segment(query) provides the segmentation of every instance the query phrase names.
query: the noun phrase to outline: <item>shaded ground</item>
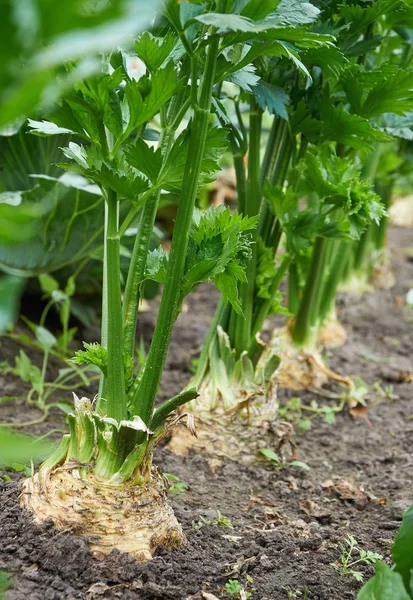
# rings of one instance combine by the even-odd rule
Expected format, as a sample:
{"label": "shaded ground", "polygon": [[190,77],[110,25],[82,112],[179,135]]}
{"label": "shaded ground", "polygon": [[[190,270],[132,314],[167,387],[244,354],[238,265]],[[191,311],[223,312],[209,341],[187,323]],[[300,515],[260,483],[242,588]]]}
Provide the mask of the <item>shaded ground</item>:
{"label": "shaded ground", "polygon": [[[223,598],[231,598],[224,590],[228,579],[237,579],[243,585],[247,574],[252,578],[253,600],[282,600],[289,597],[286,590],[308,592],[307,598],[313,600],[334,600],[355,599],[359,585],[351,575],[341,576],[337,566],[340,555],[338,543],[351,533],[363,548],[389,556],[389,549],[403,511],[413,500],[411,439],[413,432],[412,383],[400,382],[405,372],[412,370],[413,340],[413,316],[399,301],[413,284],[413,263],[406,261],[402,249],[411,245],[411,231],[393,228],[390,238],[398,284],[393,290],[355,296],[340,296],[339,317],[348,328],[349,340],[343,348],[329,352],[326,357],[330,367],[340,373],[363,378],[370,386],[379,381],[383,390],[388,386],[387,396],[397,396],[392,400],[382,399],[368,412],[368,419],[354,419],[345,411],[338,415],[335,426],[316,418],[311,432],[297,432],[298,458],[310,466],[309,472],[295,467],[278,471],[263,463],[251,469],[229,461],[213,474],[202,456],[178,457],[163,448],[156,453],[155,461],[165,472],[173,474],[189,485],[189,490],[171,497],[171,501],[188,537],[188,546],[173,554],[161,553],[150,563],[139,566],[127,555],[113,553],[102,563],[88,555],[85,543],[71,534],[58,532],[50,525],[35,527],[17,505],[17,485],[15,481],[0,483],[0,568],[8,568],[13,574],[13,588],[6,593],[7,600],[40,600],[112,598],[132,599],[211,600],[204,592]],[[190,311],[181,316],[175,331],[162,388],[164,397],[177,393],[188,380],[190,364],[199,349],[217,298],[207,285],[190,297]],[[7,420],[27,419],[24,402],[0,403],[0,418]],[[54,411],[48,421],[35,428],[38,433],[64,426],[64,414]],[[15,379],[7,375],[2,382],[3,394],[22,393]],[[1,341],[0,360],[9,359],[18,351],[16,344]],[[146,313],[142,318],[142,336],[149,339],[155,314]],[[230,519],[233,528],[214,526],[218,511]],[[299,394],[303,402],[309,403],[317,395],[308,392]],[[280,389],[281,402],[296,394]],[[380,393],[371,386],[371,400],[380,400]],[[337,401],[316,397],[321,404]],[[201,518],[210,523],[197,528]],[[92,340],[96,332],[89,330],[86,334]],[[373,570],[360,568],[367,576]]]}

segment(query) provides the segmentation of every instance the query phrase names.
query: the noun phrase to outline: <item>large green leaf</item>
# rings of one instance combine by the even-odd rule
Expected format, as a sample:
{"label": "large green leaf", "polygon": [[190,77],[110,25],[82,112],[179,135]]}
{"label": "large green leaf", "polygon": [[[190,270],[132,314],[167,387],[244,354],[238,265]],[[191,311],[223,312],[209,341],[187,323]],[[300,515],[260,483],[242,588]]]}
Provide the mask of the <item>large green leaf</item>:
{"label": "large green leaf", "polygon": [[19,435],[9,431],[0,430],[0,466],[7,466],[16,463],[28,464],[32,460],[36,461],[46,458],[55,447],[52,443],[44,441],[40,442],[27,436]]}
{"label": "large green leaf", "polygon": [[392,547],[392,555],[395,566],[395,571],[401,574],[406,587],[411,593],[413,590],[410,588],[413,568],[413,505],[404,513],[403,517],[402,524],[396,536],[395,541]]}
{"label": "large green leaf", "polygon": [[[27,275],[53,271],[63,266],[80,260],[90,253],[100,242],[104,219],[103,214],[103,202],[98,188],[89,184],[87,180],[75,174],[65,174],[58,179],[40,175],[34,188],[23,193],[22,209],[33,210],[41,206],[41,213],[32,223],[35,229],[33,238],[19,243],[7,244],[0,238],[0,267],[9,272]],[[6,206],[11,211],[21,207]]]}
{"label": "large green leaf", "polygon": [[[64,91],[68,81],[72,84],[75,79],[81,79],[87,73],[95,69],[97,65],[86,61],[90,56],[102,51],[109,51],[128,40],[149,24],[155,13],[158,4],[157,0],[111,0],[111,2],[100,2],[85,0],[58,2],[51,0],[33,0],[29,2],[17,2],[13,0],[4,0],[0,6],[0,125],[6,124],[23,115],[32,113],[37,106],[51,103]],[[69,72],[61,71],[59,79],[54,79],[55,69],[68,60],[74,61],[81,58],[82,62],[74,71]]]}
{"label": "large green leaf", "polygon": [[357,596],[357,600],[411,600],[411,596],[407,593],[403,584],[403,580],[399,573],[397,573],[391,569],[388,565],[382,562],[376,562],[376,575],[364,585]]}

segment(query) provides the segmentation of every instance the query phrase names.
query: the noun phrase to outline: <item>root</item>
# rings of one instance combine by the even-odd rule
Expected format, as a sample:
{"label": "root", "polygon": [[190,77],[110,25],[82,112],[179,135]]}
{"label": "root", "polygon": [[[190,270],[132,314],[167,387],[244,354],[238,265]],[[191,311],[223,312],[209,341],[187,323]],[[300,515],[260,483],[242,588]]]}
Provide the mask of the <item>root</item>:
{"label": "root", "polygon": [[274,330],[271,341],[271,345],[278,345],[281,362],[277,377],[278,383],[280,387],[297,390],[309,388],[319,389],[327,382],[328,378],[325,372],[318,367],[324,363],[319,352],[307,352],[296,347],[294,343],[288,326],[285,328]]}
{"label": "root", "polygon": [[328,320],[322,328],[321,328],[318,340],[320,347],[327,348],[337,348],[342,346],[346,343],[347,339],[347,332],[345,328],[336,318],[332,320]]}
{"label": "root", "polygon": [[280,422],[278,415],[278,404],[275,382],[269,385],[266,392],[239,392],[239,402],[232,408],[225,410],[221,398],[215,403],[215,408],[211,409],[211,397],[214,393],[210,388],[209,383],[205,382],[199,389],[200,397],[184,409],[194,413],[197,438],[182,426],[172,430],[168,448],[176,454],[187,456],[192,452],[201,453],[206,457],[213,472],[229,458],[246,465],[255,464],[259,459],[259,451],[265,447],[270,447],[279,452],[284,459],[288,454],[295,457],[295,444],[293,440],[293,428],[291,424]]}
{"label": "root", "polygon": [[250,465],[258,463],[260,450],[265,447],[270,447],[279,453],[283,460],[295,458],[296,448],[293,438],[293,428],[290,423],[280,422],[275,414],[273,422],[248,425],[227,418],[219,420],[215,418],[203,419],[195,418],[197,437],[195,438],[183,427],[176,428],[173,432],[168,447],[175,454],[187,456],[192,452],[204,455],[207,459],[211,470],[214,471],[225,463],[229,459],[245,465]]}
{"label": "root", "polygon": [[108,554],[114,549],[130,553],[137,561],[142,562],[151,559],[156,549],[160,547],[171,550],[185,544],[185,537],[167,500],[165,491],[159,474],[153,467],[150,483],[140,486],[124,484],[120,486],[112,485],[105,481],[97,479],[91,472],[84,476],[80,475],[79,465],[67,465],[50,472],[43,471],[22,482],[20,502],[27,509],[32,512],[36,523],[42,523],[51,519],[57,528],[64,531],[70,531],[86,539],[90,550],[96,557],[101,558]]}

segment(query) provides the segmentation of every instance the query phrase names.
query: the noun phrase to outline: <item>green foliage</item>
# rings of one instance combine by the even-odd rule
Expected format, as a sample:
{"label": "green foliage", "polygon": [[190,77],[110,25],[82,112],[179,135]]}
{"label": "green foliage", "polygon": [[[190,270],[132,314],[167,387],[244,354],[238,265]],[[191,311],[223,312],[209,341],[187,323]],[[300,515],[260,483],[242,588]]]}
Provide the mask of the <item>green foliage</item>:
{"label": "green foliage", "polygon": [[402,576],[404,584],[409,593],[413,595],[412,579],[413,563],[413,507],[411,507],[404,513],[401,526],[396,536],[392,549],[392,557],[395,564],[394,570]]}
{"label": "green foliage", "polygon": [[383,598],[391,598],[395,600],[411,600],[411,596],[407,592],[400,574],[391,569],[388,565],[382,562],[377,562],[376,567],[376,575],[365,584],[357,596],[357,600],[380,600]]}
{"label": "green foliage", "polygon": [[168,493],[174,495],[182,493],[189,490],[189,485],[183,482],[176,476],[172,474],[168,473],[164,473],[164,475],[168,481]]}
{"label": "green foliage", "polygon": [[[0,32],[3,39],[7,39],[8,43],[3,45],[0,52],[1,63],[0,76],[1,89],[0,100],[1,111],[0,124],[7,124],[31,112],[40,105],[48,106],[75,81],[96,69],[96,62],[87,59],[102,51],[110,51],[125,40],[138,29],[148,24],[153,16],[156,4],[140,0],[129,2],[125,0],[116,0],[93,7],[88,0],[81,0],[75,3],[67,2],[64,6],[50,1],[37,1],[20,4],[18,10],[11,1],[2,3],[0,14]],[[81,62],[73,71],[68,73],[58,67],[68,60],[74,61],[80,58]],[[59,71],[59,79],[53,82],[52,76]]]}
{"label": "green foliage", "polygon": [[93,365],[97,367],[102,373],[106,374],[107,370],[107,349],[103,348],[100,344],[96,342],[92,343],[83,342],[84,350],[77,350],[72,360],[75,364],[80,365]]}
{"label": "green foliage", "polygon": [[357,597],[358,600],[381,600],[381,598],[393,598],[396,600],[410,600],[413,594],[412,581],[413,564],[412,562],[413,518],[413,507],[411,507],[404,513],[401,526],[396,536],[392,549],[392,556],[394,564],[392,568],[382,562],[377,562],[375,575],[366,583],[360,591]]}
{"label": "green foliage", "polygon": [[[39,274],[56,270],[83,259],[101,243],[103,208],[101,194],[98,188],[90,185],[89,181],[77,175],[65,174],[58,178],[38,175],[33,188],[21,193],[22,199],[22,208],[33,215],[37,213],[37,219],[31,218],[29,239],[20,239],[17,235],[12,245],[8,240],[3,241],[0,235],[0,268],[27,275]],[[20,227],[13,214],[14,225],[11,229],[12,236],[15,228]]]}
{"label": "green foliage", "polygon": [[0,431],[0,466],[5,467],[14,463],[30,463],[30,460],[37,461],[44,459],[54,448],[53,443],[46,441],[40,441],[24,435],[21,435],[3,428]]}
{"label": "green foliage", "polygon": [[288,120],[287,106],[289,102],[288,94],[281,88],[273,85],[264,81],[261,81],[254,87],[253,92],[257,102],[263,110],[267,109],[272,114],[277,115],[286,120]]}
{"label": "green foliage", "polygon": [[[181,300],[199,283],[211,280],[222,293],[225,301],[230,303],[236,311],[241,312],[241,307],[238,296],[237,281],[245,281],[245,264],[250,254],[251,238],[249,232],[254,229],[257,221],[255,218],[242,217],[235,211],[232,215],[228,208],[221,206],[216,209],[212,207],[194,222],[190,237],[184,277],[182,283]],[[145,279],[151,279],[161,283],[165,282],[168,260],[168,254],[160,248],[149,253]]]}
{"label": "green foliage", "polygon": [[348,534],[344,544],[339,541],[339,546],[341,550],[341,576],[351,575],[359,582],[363,581],[363,573],[357,570],[354,570],[353,567],[358,564],[374,564],[383,558],[380,554],[362,549],[358,545],[358,543],[354,537]]}

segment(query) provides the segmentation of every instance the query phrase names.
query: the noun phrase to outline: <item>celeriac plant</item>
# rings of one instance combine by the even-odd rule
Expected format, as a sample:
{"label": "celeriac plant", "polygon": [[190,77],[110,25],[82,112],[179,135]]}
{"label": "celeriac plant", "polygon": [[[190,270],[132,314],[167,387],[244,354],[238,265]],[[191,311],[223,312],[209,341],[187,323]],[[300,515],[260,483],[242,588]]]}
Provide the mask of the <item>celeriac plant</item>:
{"label": "celeriac plant", "polygon": [[[211,124],[211,106],[213,87],[219,78],[217,62],[224,45],[215,24],[226,17],[226,0],[218,0],[208,6],[216,11],[203,15],[203,7],[198,4],[167,2],[151,33],[145,32],[135,43],[135,54],[145,65],[146,73],[136,80],[128,72],[126,52],[118,51],[103,59],[101,73],[81,81],[49,115],[47,121],[33,123],[33,132],[38,135],[69,134],[83,139],[83,143],[70,142],[63,152],[70,162],[59,165],[81,175],[99,186],[105,199],[104,270],[101,343],[85,344],[85,350],[77,352],[74,361],[80,364],[93,364],[102,371],[99,392],[95,401],[75,397],[75,412],[67,416],[71,433],[64,436],[59,448],[42,466],[39,473],[24,484],[22,503],[33,511],[37,520],[52,518],[59,527],[75,526],[80,533],[99,536],[90,543],[95,552],[108,552],[114,547],[130,552],[139,559],[148,559],[158,546],[172,548],[182,543],[184,535],[164,497],[164,490],[159,473],[152,465],[152,450],[181,417],[174,417],[176,409],[197,396],[196,389],[187,390],[154,409],[172,330],[185,296],[201,282],[212,280],[229,303],[238,308],[237,280],[244,280],[245,265],[251,253],[252,231],[257,224],[254,215],[243,217],[224,208],[209,211],[192,221],[195,199],[200,188],[218,169],[218,161],[226,145],[226,131]],[[137,371],[134,362],[134,345],[138,303],[146,280],[156,280],[164,285],[157,322],[145,364]],[[180,199],[169,257],[162,249],[148,251],[161,190],[178,192]],[[139,223],[125,288],[121,289],[120,266],[120,239],[138,213]],[[148,124],[157,122],[159,126],[159,141],[156,148],[147,144]],[[189,125],[178,135],[178,128],[187,112],[192,116]],[[231,64],[231,72],[237,71],[237,65]],[[97,511],[104,516],[96,521]]]}
{"label": "celeriac plant", "polygon": [[[373,68],[377,59],[365,60],[372,54],[380,54],[389,41],[388,29],[384,29],[384,37],[371,36],[375,23],[391,16],[397,24],[410,14],[404,3],[380,1],[374,7],[317,3],[315,7],[308,4],[296,15],[285,2],[278,5],[278,16],[297,24],[307,23],[305,31],[296,42],[292,54],[289,46],[262,48],[260,57],[250,66],[248,76],[237,82],[243,89],[241,94],[232,94],[235,104],[235,122],[221,114],[222,122],[229,121],[231,145],[233,151],[240,210],[260,216],[252,259],[247,268],[247,282],[240,287],[244,315],[236,315],[231,307],[225,309],[220,305],[203,350],[194,382],[206,384],[211,409],[215,408],[217,399],[221,396],[226,411],[240,400],[240,389],[249,394],[270,389],[258,375],[263,369],[258,359],[264,348],[258,337],[266,317],[273,312],[288,312],[280,306],[279,285],[288,271],[288,310],[291,320],[286,330],[274,332],[272,353],[279,351],[283,360],[279,378],[284,385],[298,387],[322,383],[324,366],[315,370],[321,377],[315,376],[313,365],[320,365],[321,357],[317,354],[322,326],[331,320],[333,326],[323,336],[331,344],[342,340],[342,331],[335,323],[335,298],[338,285],[344,277],[348,255],[368,229],[379,228],[386,212],[362,166],[376,145],[390,142],[392,131],[380,127],[380,117],[386,112],[387,119],[410,107],[411,74],[396,67]],[[264,154],[260,158],[264,109],[274,115]],[[251,106],[248,132],[240,109],[246,98]],[[234,369],[241,357],[248,368]],[[248,172],[243,159],[248,148]],[[285,251],[279,251],[284,239]],[[317,37],[318,30],[327,35]]]}

